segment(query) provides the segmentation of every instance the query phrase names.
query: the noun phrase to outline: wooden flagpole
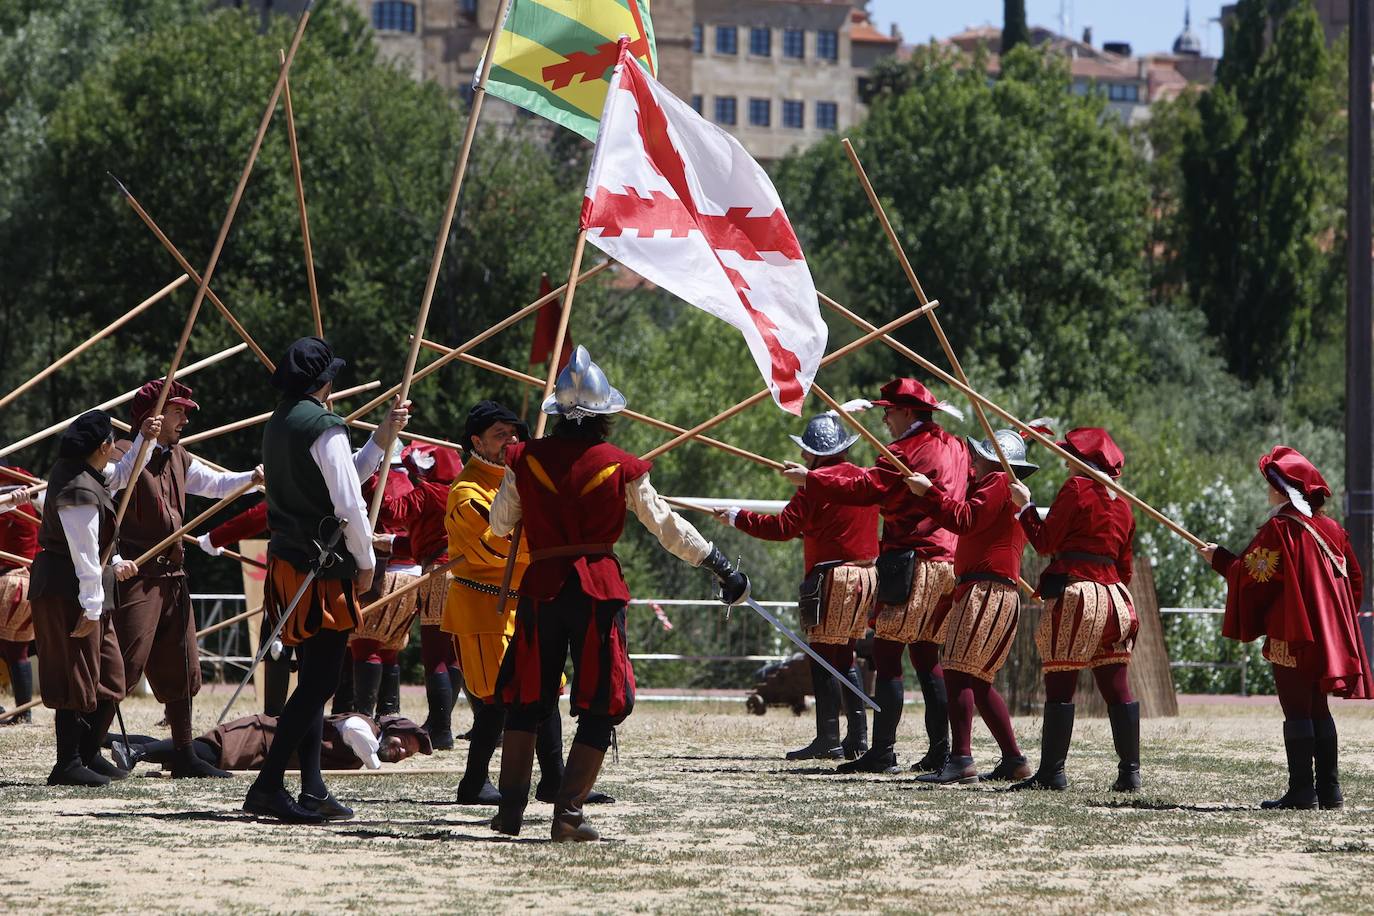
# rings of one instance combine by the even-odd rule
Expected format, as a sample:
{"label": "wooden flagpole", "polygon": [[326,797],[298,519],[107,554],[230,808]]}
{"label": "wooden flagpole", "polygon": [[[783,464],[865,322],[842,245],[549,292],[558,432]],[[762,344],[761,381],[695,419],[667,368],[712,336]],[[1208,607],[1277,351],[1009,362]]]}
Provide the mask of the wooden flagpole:
{"label": "wooden flagpole", "polygon": [[[680,434],[673,439],[658,446],[641,456],[645,460],[651,460],[698,436],[703,432],[736,415],[756,403],[770,396],[771,390],[763,389],[715,416]],[[939,305],[939,300],[933,300],[927,304],[917,308],[879,328],[872,330],[863,336],[825,356],[819,363],[818,370],[921,316]]]}
{"label": "wooden flagpole", "polygon": [[[316,336],[323,338],[322,317],[313,262],[313,252],[307,212],[291,90],[288,79],[283,86],[283,95],[292,167],[303,238],[307,280],[312,317]],[[285,64],[285,50],[279,50],[281,63]]]}
{"label": "wooden flagpole", "polygon": [[0,398],[0,407],[4,407],[35,386],[99,341],[105,338],[179,287],[189,279],[188,274],[182,274],[155,293],[117,319],[94,334],[12,391]]}
{"label": "wooden flagpole", "polygon": [[[532,375],[468,354],[463,354],[458,358],[464,362],[523,383],[528,386],[538,388],[544,386],[544,381]],[[722,441],[704,436],[698,436],[696,440],[725,452],[775,470],[783,470],[783,464]],[[645,424],[670,433],[679,434],[685,432],[683,428],[651,416],[627,409],[618,414],[631,420]],[[452,352],[448,347],[426,340],[423,345],[427,349],[442,353]]]}
{"label": "wooden flagpole", "polygon": [[[488,38],[459,156],[456,165],[422,298],[399,389],[399,405],[407,401],[438,277],[461,191],[493,61],[496,43],[504,23],[510,0],[499,0],[496,16]],[[369,524],[375,527],[385,489],[385,472],[383,471],[373,495],[369,510]],[[383,455],[383,469],[392,445],[392,436],[387,436],[385,441],[379,442]]]}
{"label": "wooden flagpole", "polygon": [[[307,0],[287,54],[260,122],[246,162],[241,174],[206,267],[203,272],[181,335],[155,405],[148,416],[156,416],[161,414],[175,381],[176,372],[187,345],[199,311],[205,297],[232,224],[292,63],[310,16],[311,0]],[[135,487],[131,485],[125,487],[114,521],[115,529],[119,528],[126,513]],[[151,443],[143,439],[133,464],[134,476],[140,473]],[[116,547],[116,542],[112,540],[101,556],[101,566],[107,564]]]}
{"label": "wooden flagpole", "polygon": [[0,550],[0,560],[17,565],[28,566],[32,565],[32,560],[6,551]]}
{"label": "wooden flagpole", "polygon": [[[1126,499],[1157,522],[1198,548],[1206,547],[1205,542],[1162,513],[1080,458],[1059,446],[1052,438],[1046,436],[981,394],[924,358],[914,351],[894,340],[884,340],[892,347],[945,383],[959,390],[969,398],[980,403],[1073,466],[1081,473],[1094,479]],[[872,328],[871,324],[831,299],[828,304],[860,328]]]}
{"label": "wooden flagpole", "polygon": [[[29,446],[63,430],[78,417],[73,416],[52,425],[23,439],[10,444],[0,449],[0,458]],[[188,376],[201,369],[219,362],[246,349],[246,344],[241,343],[185,367],[181,373],[182,378]],[[137,388],[97,405],[93,409],[107,410],[131,400],[142,388]]]}
{"label": "wooden flagpole", "polygon": [[[544,386],[533,438],[542,438],[549,416],[541,407],[553,392],[559,370],[560,358],[566,337],[580,269],[585,250],[587,230],[583,228],[578,233],[575,245],[573,259],[554,343],[547,376]],[[510,535],[511,548],[509,552],[498,597],[497,608],[503,608],[510,591],[523,524],[517,521]]]}
{"label": "wooden flagpole", "polygon": [[[418,369],[415,373],[412,382],[421,380],[497,334],[536,312],[549,302],[564,295],[567,288],[566,284],[540,297],[535,301],[513,313],[438,359]],[[393,397],[401,389],[399,384],[389,388],[346,416],[345,420],[352,421],[358,419]],[[607,260],[582,273],[577,282],[585,282],[608,268],[614,262]]]}
{"label": "wooden flagpole", "polygon": [[[193,281],[200,283],[200,275],[166,235],[122,182],[116,177],[112,176],[127,204],[143,222]],[[270,373],[274,371],[275,367],[272,361],[213,290],[207,288],[206,296],[220,312],[233,329]]]}
{"label": "wooden flagpole", "polygon": [[[849,139],[844,137],[842,144],[911,286],[920,304],[927,302],[925,293],[880,201]],[[972,407],[1010,481],[1017,480],[1015,473],[998,442],[982,406],[977,400],[972,400]],[[930,312],[927,317],[956,376],[966,385],[970,383],[935,313]]]}

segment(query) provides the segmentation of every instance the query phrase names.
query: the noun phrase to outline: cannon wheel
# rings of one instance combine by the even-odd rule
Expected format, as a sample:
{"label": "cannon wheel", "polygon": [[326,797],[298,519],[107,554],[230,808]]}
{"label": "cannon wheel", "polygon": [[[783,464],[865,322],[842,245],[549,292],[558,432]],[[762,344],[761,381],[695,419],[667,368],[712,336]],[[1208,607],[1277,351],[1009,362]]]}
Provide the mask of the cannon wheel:
{"label": "cannon wheel", "polygon": [[746,699],[746,708],[750,713],[761,716],[765,714],[767,710],[767,705],[760,694],[756,693],[750,693]]}

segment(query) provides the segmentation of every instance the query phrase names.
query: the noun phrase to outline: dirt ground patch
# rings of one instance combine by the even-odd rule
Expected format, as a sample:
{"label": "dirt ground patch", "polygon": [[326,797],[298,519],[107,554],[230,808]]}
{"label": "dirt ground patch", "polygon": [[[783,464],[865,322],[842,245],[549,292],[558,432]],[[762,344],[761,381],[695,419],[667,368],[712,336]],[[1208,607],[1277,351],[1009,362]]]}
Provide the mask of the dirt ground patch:
{"label": "dirt ground patch", "polygon": [[[1253,805],[1280,792],[1284,776],[1277,705],[1185,704],[1180,718],[1143,722],[1144,793],[1126,798],[1106,791],[1116,768],[1106,721],[1079,721],[1070,758],[1070,792],[1005,794],[982,787],[927,789],[912,777],[831,776],[833,764],[785,763],[781,752],[809,740],[810,720],[775,710],[762,718],[747,715],[738,703],[645,703],[620,731],[620,759],[607,764],[601,784],[619,803],[591,811],[608,842],[574,847],[547,843],[550,806],[531,801],[524,836],[500,840],[486,827],[491,811],[451,803],[465,749],[406,762],[384,775],[337,776],[331,788],[359,811],[356,820],[319,829],[257,824],[238,811],[247,779],[186,783],[151,777],[130,779],[101,790],[50,789],[43,783],[52,760],[51,713],[41,710],[34,725],[0,729],[0,840],[8,877],[0,887],[0,909],[47,912],[224,911],[680,912],[1261,911],[1374,911],[1374,704],[1344,704],[1337,710],[1347,808],[1340,812],[1258,812]],[[150,700],[129,700],[124,708],[130,730],[156,735],[160,708]],[[919,710],[908,706],[898,751],[905,760],[916,757]],[[197,723],[208,728],[225,693],[217,690],[198,705]],[[1016,721],[1028,753],[1035,758],[1040,721]],[[977,724],[974,751],[984,765],[995,763],[996,750]],[[407,714],[423,718],[422,698],[406,696]]]}

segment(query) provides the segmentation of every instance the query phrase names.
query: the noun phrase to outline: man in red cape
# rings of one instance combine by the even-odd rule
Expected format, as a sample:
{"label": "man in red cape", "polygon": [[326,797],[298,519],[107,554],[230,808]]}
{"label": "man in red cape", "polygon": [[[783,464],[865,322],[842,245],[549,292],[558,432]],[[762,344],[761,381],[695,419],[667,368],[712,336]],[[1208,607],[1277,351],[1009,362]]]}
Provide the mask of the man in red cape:
{"label": "man in red cape", "polygon": [[1288,791],[1277,800],[1262,802],[1262,808],[1339,808],[1344,805],[1338,775],[1337,733],[1327,702],[1328,694],[1353,699],[1371,699],[1371,673],[1357,619],[1363,576],[1345,530],[1322,510],[1332,491],[1316,467],[1295,449],[1279,445],[1259,460],[1259,471],[1269,484],[1272,512],[1240,557],[1212,543],[1199,552],[1227,581],[1228,591],[1222,635],[1244,643],[1265,636],[1264,655],[1273,667],[1275,683],[1284,717],[1284,738],[1289,774]]}

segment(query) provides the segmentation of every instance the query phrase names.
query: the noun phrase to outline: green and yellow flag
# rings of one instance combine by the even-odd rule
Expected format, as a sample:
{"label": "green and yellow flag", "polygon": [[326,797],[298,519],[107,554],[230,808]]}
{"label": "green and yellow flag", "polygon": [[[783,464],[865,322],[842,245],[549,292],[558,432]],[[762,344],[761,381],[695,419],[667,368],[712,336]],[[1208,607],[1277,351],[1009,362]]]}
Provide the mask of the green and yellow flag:
{"label": "green and yellow flag", "polygon": [[610,78],[619,56],[618,44],[621,34],[630,37],[630,50],[653,75],[657,72],[657,55],[649,9],[651,0],[512,0],[505,23],[497,38],[486,92],[552,120],[595,142]]}

